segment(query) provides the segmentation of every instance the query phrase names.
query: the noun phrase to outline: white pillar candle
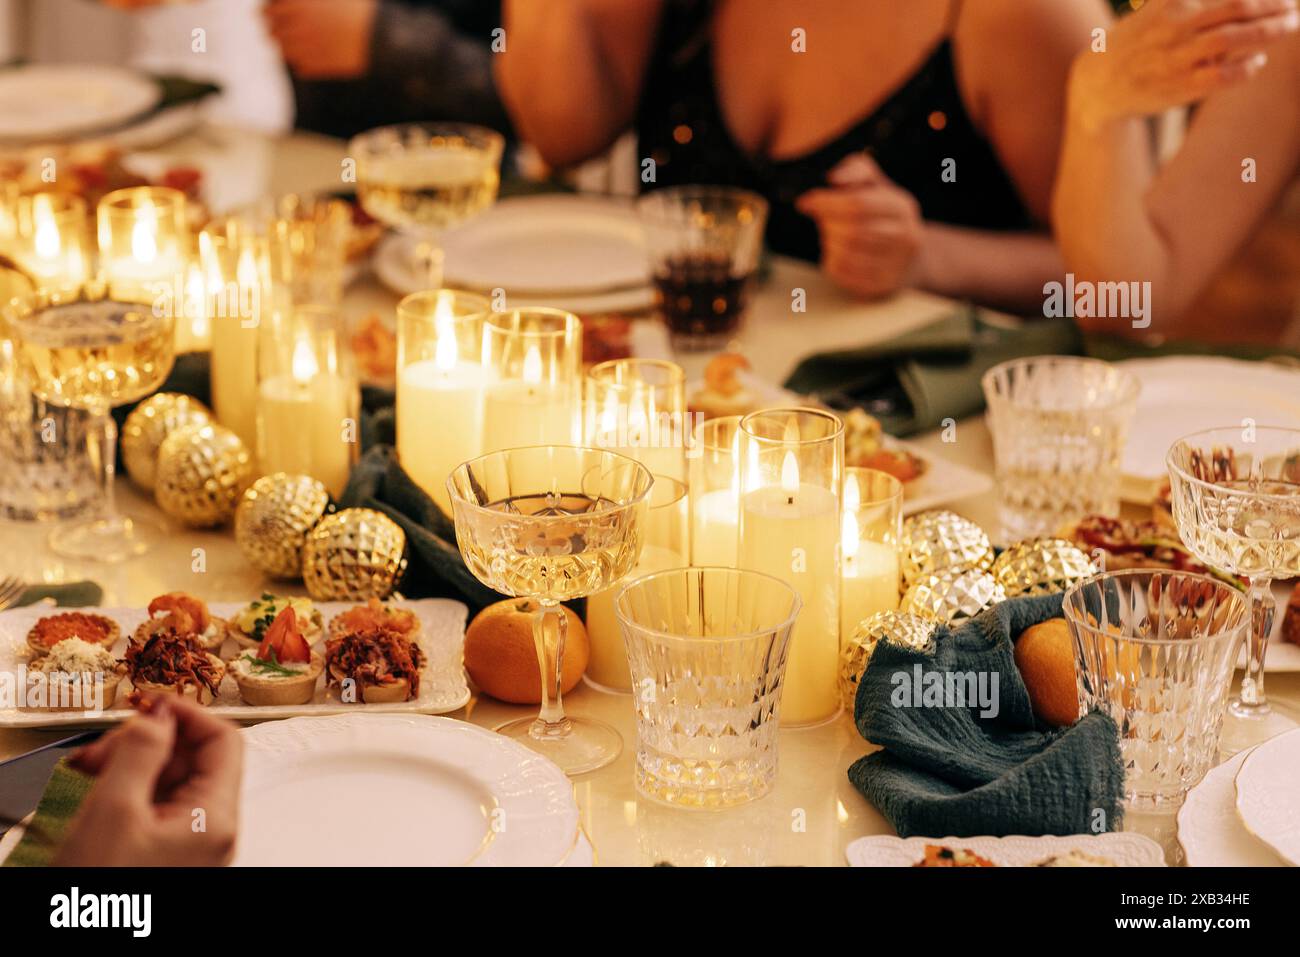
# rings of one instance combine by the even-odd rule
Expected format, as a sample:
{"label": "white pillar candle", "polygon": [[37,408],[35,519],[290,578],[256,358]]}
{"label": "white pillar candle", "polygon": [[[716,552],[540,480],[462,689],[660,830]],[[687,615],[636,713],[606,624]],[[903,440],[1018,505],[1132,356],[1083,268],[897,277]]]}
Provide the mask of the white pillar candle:
{"label": "white pillar candle", "polygon": [[699,567],[717,566],[735,568],[738,555],[739,513],[740,506],[738,489],[733,488],[716,489],[696,497],[692,495],[692,564]]}
{"label": "white pillar candle", "polygon": [[453,347],[450,360],[443,360],[445,353],[440,342],[436,359],[418,361],[405,366],[399,375],[396,394],[397,451],[402,467],[435,501],[446,514],[451,515],[451,504],[446,488],[446,478],[456,466],[480,454],[483,438],[483,408],[485,375],[481,366],[458,360]]}
{"label": "white pillar candle", "polygon": [[847,640],[862,620],[878,612],[897,609],[899,602],[899,562],[896,548],[882,543],[854,540],[857,547],[853,554],[846,538],[842,576],[841,613],[841,640]]}
{"label": "white pillar candle", "polygon": [[627,582],[641,576],[683,566],[682,558],[671,549],[653,546],[644,546],[634,570],[614,587],[588,597],[586,627],[589,640],[590,656],[585,674],[592,682],[617,691],[631,691],[631,676],[625,647],[615,609],[615,599]]}
{"label": "white pillar candle", "polygon": [[484,401],[483,426],[483,452],[490,452],[513,448],[542,445],[577,445],[576,430],[578,407],[571,387],[566,383],[557,384],[542,381],[540,354],[533,348],[525,357],[522,380],[498,381],[487,386]]}
{"label": "white pillar candle", "polygon": [[[236,433],[249,449],[257,449],[257,403],[258,389],[257,348],[261,315],[270,305],[264,302],[266,291],[253,249],[245,249],[240,254],[235,267],[234,283],[227,282],[210,252],[207,256],[207,282],[212,312],[210,321],[211,329],[210,379],[213,408],[219,422]],[[204,249],[206,236],[200,236],[200,246]],[[251,307],[246,316],[242,308],[245,304]]]}
{"label": "white pillar candle", "polygon": [[318,374],[307,382],[288,376],[278,376],[262,381],[258,395],[258,444],[260,469],[267,474],[279,471],[309,475],[321,481],[333,497],[339,497],[346,486],[351,466],[355,427],[348,381],[336,375]]}
{"label": "white pillar candle", "polygon": [[840,619],[839,610],[840,581],[837,555],[840,530],[838,497],[828,489],[799,482],[797,461],[787,452],[780,487],[765,487],[744,493],[741,502],[739,567],[766,573],[790,583],[800,595],[803,605],[793,630],[784,683],[780,720],[788,724],[812,723],[831,717],[839,707],[837,676]]}

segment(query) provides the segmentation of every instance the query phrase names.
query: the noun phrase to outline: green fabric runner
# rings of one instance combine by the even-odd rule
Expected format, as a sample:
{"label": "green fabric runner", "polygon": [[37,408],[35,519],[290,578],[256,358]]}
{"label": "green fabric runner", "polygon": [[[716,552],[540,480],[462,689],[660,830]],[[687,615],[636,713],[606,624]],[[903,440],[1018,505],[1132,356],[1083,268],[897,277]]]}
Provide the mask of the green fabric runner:
{"label": "green fabric runner", "polygon": [[[859,759],[848,770],[849,779],[903,836],[948,836],[1069,834],[1118,829],[1122,818],[1123,765],[1115,722],[1102,712],[1091,712],[1070,728],[1050,731],[1036,720],[1013,656],[1014,640],[1030,625],[1061,615],[1062,595],[1010,599],[967,621],[939,627],[932,649],[923,652],[885,641],[877,646],[859,685],[854,717],[862,737],[884,749]],[[953,674],[981,675],[989,698],[978,704],[924,699],[924,703],[906,693],[920,674],[920,688]],[[996,701],[996,714],[981,715],[990,701]]]}
{"label": "green fabric runner", "polygon": [[888,433],[904,436],[941,427],[949,417],[955,421],[984,409],[981,380],[988,368],[1013,358],[1049,354],[1087,355],[1111,361],[1182,354],[1227,356],[1250,360],[1273,359],[1300,363],[1300,355],[1260,345],[1216,345],[1182,342],[1153,345],[1117,337],[1083,336],[1070,319],[1037,319],[1012,329],[989,321],[979,309],[966,305],[948,317],[888,341],[857,349],[816,354],[801,361],[784,385],[797,393],[813,395],[835,407],[861,406],[879,418]]}
{"label": "green fabric runner", "polygon": [[56,765],[31,821],[18,845],[3,863],[4,867],[37,867],[49,865],[55,852],[62,842],[73,817],[93,783],[94,779],[70,767],[64,759]]}

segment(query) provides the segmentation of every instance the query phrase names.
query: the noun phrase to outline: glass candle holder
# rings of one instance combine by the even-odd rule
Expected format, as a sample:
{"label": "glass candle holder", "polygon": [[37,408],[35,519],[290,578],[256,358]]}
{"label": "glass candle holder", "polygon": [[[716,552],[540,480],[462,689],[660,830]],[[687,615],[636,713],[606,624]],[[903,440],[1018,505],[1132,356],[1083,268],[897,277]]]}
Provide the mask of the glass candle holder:
{"label": "glass candle holder", "polygon": [[37,193],[15,198],[10,209],[11,218],[8,251],[15,265],[43,287],[78,286],[88,277],[90,267],[89,224],[86,202],[79,196],[57,193]]}
{"label": "glass candle holder", "polygon": [[681,568],[633,579],[621,590],[616,607],[623,630],[636,694],[637,744],[635,779],[638,792],[656,801],[685,807],[724,808],[757,799],[770,791],[777,773],[777,720],[790,697],[781,690],[787,671],[791,629],[801,606],[796,590],[781,580],[755,572],[723,568]]}
{"label": "glass candle holder", "polygon": [[882,471],[866,468],[846,468],[842,500],[841,569],[841,644],[851,636],[861,621],[878,612],[897,609],[900,597],[900,567],[898,550],[902,527],[903,485],[896,477]]}
{"label": "glass candle holder", "polygon": [[337,312],[321,307],[310,306],[283,313],[274,313],[262,323],[258,352],[257,432],[259,465],[264,474],[279,472],[308,475],[321,481],[335,499],[342,495],[356,457],[359,441],[359,386],[350,350],[345,347],[344,324]]}
{"label": "glass candle holder", "polygon": [[[654,483],[648,498],[641,555],[628,577],[633,578],[652,573],[689,565],[689,514],[687,488],[684,483],[668,476],[654,475]],[[601,691],[625,693],[633,690],[625,645],[615,612],[615,602],[619,586],[592,595],[587,599],[586,622],[590,653],[584,679]]]}
{"label": "glass candle holder", "polygon": [[557,309],[531,308],[491,314],[485,319],[483,353],[486,376],[483,422],[483,448],[485,452],[540,445],[573,445],[581,439],[581,322],[574,314]]}
{"label": "glass candle holder", "polygon": [[456,466],[482,453],[485,374],[482,364],[484,319],[491,309],[487,298],[475,294],[444,289],[411,294],[400,301],[397,310],[396,436],[398,457],[404,470],[450,516],[451,506],[446,481]]}
{"label": "glass candle holder", "polygon": [[642,462],[653,474],[671,477],[682,481],[686,479],[686,452],[691,439],[690,415],[687,411],[685,373],[676,363],[655,359],[630,358],[605,361],[592,366],[586,376],[584,426],[587,444],[614,450]]}
{"label": "glass candle holder", "polygon": [[151,303],[161,294],[184,284],[189,234],[186,216],[186,196],[176,189],[148,186],[116,190],[104,196],[97,206],[97,228],[101,270],[107,279],[110,297],[123,302]]}
{"label": "glass candle holder", "polygon": [[800,595],[804,609],[793,632],[782,707],[782,723],[795,726],[819,724],[835,716],[840,706],[837,679],[840,621],[840,496],[843,479],[843,425],[838,417],[828,412],[807,408],[761,410],[743,417],[741,424],[741,488],[739,538],[739,567],[761,572],[788,582]]}
{"label": "glass candle holder", "polygon": [[690,466],[691,546],[691,564],[699,566],[735,567],[738,556],[740,493],[740,415],[706,420],[697,427]]}
{"label": "glass candle holder", "polygon": [[653,190],[640,198],[636,207],[647,236],[654,282],[658,293],[659,310],[677,348],[686,351],[717,348],[739,330],[748,302],[750,285],[758,266],[769,204],[755,193],[729,187],[703,186],[680,186]]}
{"label": "glass candle holder", "polygon": [[268,239],[244,220],[231,218],[210,223],[199,236],[199,265],[203,279],[203,291],[210,330],[210,381],[212,405],[218,421],[236,433],[249,449],[257,449],[258,337],[263,314],[270,314],[272,297]]}
{"label": "glass candle holder", "polygon": [[288,194],[258,208],[258,214],[264,218],[267,226],[271,281],[295,307],[310,306],[336,307],[342,298],[343,274],[352,226],[352,210],[347,203],[339,199]]}

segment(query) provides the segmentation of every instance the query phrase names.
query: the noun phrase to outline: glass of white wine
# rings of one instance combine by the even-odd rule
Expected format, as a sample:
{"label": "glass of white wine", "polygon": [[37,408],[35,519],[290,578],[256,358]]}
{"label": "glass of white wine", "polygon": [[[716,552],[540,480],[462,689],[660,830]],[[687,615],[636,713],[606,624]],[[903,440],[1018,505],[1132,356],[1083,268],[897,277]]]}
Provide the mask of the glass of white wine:
{"label": "glass of white wine", "polygon": [[623,741],[616,730],[600,721],[566,716],[562,703],[561,676],[568,621],[559,603],[605,591],[631,572],[642,550],[644,520],[653,477],[642,464],[613,452],[570,446],[538,446],[493,452],[459,465],[447,479],[460,551],[470,571],[487,586],[505,595],[525,599],[534,606],[533,633],[541,675],[541,708],[538,717],[518,719],[495,729],[549,758],[571,775],[603,767],[619,755]]}
{"label": "glass of white wine", "polygon": [[1271,581],[1300,576],[1300,430],[1248,425],[1199,431],[1176,441],[1167,454],[1173,517],[1182,541],[1201,563],[1246,579],[1252,615],[1246,668],[1239,695],[1230,701],[1220,750],[1230,755],[1295,726],[1296,721],[1273,710],[1264,693],[1264,661],[1277,607]]}
{"label": "glass of white wine", "polygon": [[414,239],[414,268],[425,290],[442,286],[442,252],[436,241],[443,232],[480,214],[496,200],[505,138],[489,128],[457,123],[419,123],[381,127],[361,134],[350,141],[348,153],[355,161],[358,198],[363,209],[374,219]]}
{"label": "glass of white wine", "polygon": [[91,415],[92,454],[103,485],[102,512],[98,517],[56,527],[50,535],[50,547],[65,557],[117,562],[145,553],[163,532],[161,526],[136,521],[118,514],[113,492],[118,431],[110,413],[114,407],[139,400],[157,390],[170,372],[174,358],[174,317],[170,309],[156,309],[151,305],[108,299],[106,283],[94,281],[75,289],[41,290],[11,301],[3,313],[17,347],[24,374],[36,397],[51,405],[86,410]]}

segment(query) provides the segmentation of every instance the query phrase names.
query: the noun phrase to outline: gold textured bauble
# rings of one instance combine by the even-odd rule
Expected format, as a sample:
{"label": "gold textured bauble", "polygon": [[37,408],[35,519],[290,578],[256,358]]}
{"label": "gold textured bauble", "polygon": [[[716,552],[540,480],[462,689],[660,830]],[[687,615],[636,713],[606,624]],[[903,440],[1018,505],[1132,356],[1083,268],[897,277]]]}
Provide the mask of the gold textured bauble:
{"label": "gold textured bauble", "polygon": [[180,393],[160,392],[139,403],[126,418],[121,433],[121,447],[123,463],[132,481],[143,490],[154,491],[159,450],[164,440],[173,432],[187,425],[206,424],[213,420],[209,409],[195,398]]}
{"label": "gold textured bauble", "polygon": [[166,514],[187,526],[208,527],[220,525],[231,517],[244,491],[253,479],[253,464],[247,448],[235,433],[220,425],[210,423],[186,426],[174,432],[163,441],[159,453],[155,492],[157,503]]}
{"label": "gold textured bauble", "polygon": [[878,643],[886,639],[923,652],[931,646],[938,624],[936,620],[905,612],[890,610],[876,613],[860,622],[840,651],[839,684],[843,706],[852,714],[859,682]]}
{"label": "gold textured bauble", "polygon": [[904,519],[899,551],[900,557],[900,570],[905,588],[924,577],[948,569],[966,569],[987,570],[993,562],[994,554],[988,535],[976,524],[948,510],[929,510]]}
{"label": "gold textured bauble", "polygon": [[362,601],[371,597],[386,598],[394,589],[405,564],[404,556],[406,537],[402,527],[381,512],[364,508],[349,508],[324,517],[307,536],[302,555],[302,574],[308,593],[316,601]]}
{"label": "gold textured bauble", "polygon": [[899,610],[945,622],[971,617],[1007,598],[1004,588],[987,572],[974,569],[957,569],[949,568],[918,580],[905,592]]}
{"label": "gold textured bauble", "polygon": [[235,539],[245,559],[264,574],[281,578],[298,578],[301,574],[301,553],[307,534],[325,515],[330,507],[330,497],[323,483],[309,476],[279,472],[259,478],[244,494],[235,512]]}
{"label": "gold textured bauble", "polygon": [[1014,543],[1000,554],[993,564],[991,572],[1010,597],[1025,595],[1039,595],[1062,591],[1096,573],[1088,556],[1072,542],[1063,539],[1047,538]]}

